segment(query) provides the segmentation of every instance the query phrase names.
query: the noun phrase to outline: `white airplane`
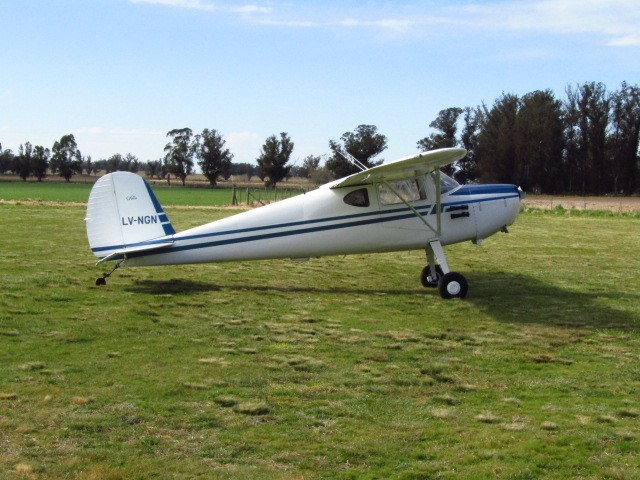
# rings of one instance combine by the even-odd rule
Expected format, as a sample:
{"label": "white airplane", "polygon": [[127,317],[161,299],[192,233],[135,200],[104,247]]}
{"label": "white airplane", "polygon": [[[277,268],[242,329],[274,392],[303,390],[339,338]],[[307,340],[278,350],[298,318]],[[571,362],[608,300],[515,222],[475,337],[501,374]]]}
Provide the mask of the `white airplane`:
{"label": "white airplane", "polygon": [[313,191],[177,233],[145,180],[134,173],[116,172],[101,177],[91,190],[85,221],[90,247],[100,262],[116,261],[115,267],[96,280],[96,285],[105,285],[107,277],[120,267],[273,259],[278,258],[306,259],[313,257],[426,249],[427,264],[422,271],[421,282],[425,287],[437,287],[442,298],[465,297],[469,287],[464,276],[449,269],[442,246],[469,240],[476,244],[498,231],[506,231],[519,213],[521,190],[513,185],[472,185],[462,186],[438,169],[463,158],[466,154],[465,149],[451,148],[432,151],[368,169],[324,185]]}

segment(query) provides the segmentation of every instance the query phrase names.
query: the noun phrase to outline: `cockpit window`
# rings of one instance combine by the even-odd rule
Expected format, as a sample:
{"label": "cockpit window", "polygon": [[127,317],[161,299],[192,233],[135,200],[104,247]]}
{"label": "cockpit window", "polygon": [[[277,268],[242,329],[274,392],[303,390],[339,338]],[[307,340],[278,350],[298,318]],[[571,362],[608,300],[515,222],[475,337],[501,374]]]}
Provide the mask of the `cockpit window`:
{"label": "cockpit window", "polygon": [[[459,187],[460,185],[458,182],[449,176],[442,172],[440,172],[440,186],[441,194],[443,194],[453,190]],[[431,173],[432,177],[435,183],[435,173]]]}
{"label": "cockpit window", "polygon": [[381,204],[387,205],[403,203],[403,200],[407,202],[412,202],[427,199],[423,188],[421,188],[416,178],[402,180],[389,182],[389,184],[383,183],[378,186],[378,190]]}
{"label": "cockpit window", "polygon": [[343,199],[346,204],[358,207],[366,207],[370,206],[369,198],[367,188],[360,188],[362,189],[355,190],[347,194]]}

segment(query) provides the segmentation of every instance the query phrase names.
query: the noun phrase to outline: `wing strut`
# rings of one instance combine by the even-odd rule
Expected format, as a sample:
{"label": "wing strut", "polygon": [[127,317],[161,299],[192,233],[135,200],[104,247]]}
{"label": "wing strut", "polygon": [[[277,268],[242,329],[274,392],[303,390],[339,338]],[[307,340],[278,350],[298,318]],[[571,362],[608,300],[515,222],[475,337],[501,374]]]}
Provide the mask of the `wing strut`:
{"label": "wing strut", "polygon": [[352,155],[346,151],[344,152],[337,150],[337,153],[341,155],[345,160],[349,161],[362,171],[365,171],[369,169],[369,168],[365,166],[365,165]]}

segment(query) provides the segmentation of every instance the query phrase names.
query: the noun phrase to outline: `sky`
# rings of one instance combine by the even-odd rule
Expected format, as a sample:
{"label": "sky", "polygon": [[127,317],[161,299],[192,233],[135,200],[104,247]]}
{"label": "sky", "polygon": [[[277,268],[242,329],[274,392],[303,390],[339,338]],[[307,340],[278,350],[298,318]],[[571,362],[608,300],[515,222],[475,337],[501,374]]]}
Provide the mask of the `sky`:
{"label": "sky", "polygon": [[223,134],[236,162],[255,162],[267,137],[286,131],[295,145],[291,159],[299,165],[306,156],[329,154],[329,141],[364,124],[375,125],[388,140],[388,147],[379,158],[389,161],[418,152],[417,141],[433,132],[429,125],[443,108],[490,105],[505,92],[520,95],[549,88],[563,100],[566,87],[590,81],[603,82],[611,92],[623,82],[640,85],[640,10],[637,0],[366,1],[226,0],[1,0],[0,5],[0,143],[15,152],[26,141],[49,148],[65,134],[73,133],[82,154],[96,160],[130,152],[143,161],[161,159],[169,130],[188,127],[198,134],[207,127]]}

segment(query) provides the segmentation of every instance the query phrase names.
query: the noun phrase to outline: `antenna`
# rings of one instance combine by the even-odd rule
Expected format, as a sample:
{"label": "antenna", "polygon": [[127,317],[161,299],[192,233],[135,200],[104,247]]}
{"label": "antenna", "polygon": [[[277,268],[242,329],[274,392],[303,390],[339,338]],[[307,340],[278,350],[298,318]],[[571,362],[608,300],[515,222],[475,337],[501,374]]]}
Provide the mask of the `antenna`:
{"label": "antenna", "polygon": [[367,167],[361,162],[353,156],[347,152],[348,151],[343,152],[339,150],[336,150],[338,154],[339,154],[348,161],[355,165],[358,168],[362,171],[368,170],[369,168]]}

